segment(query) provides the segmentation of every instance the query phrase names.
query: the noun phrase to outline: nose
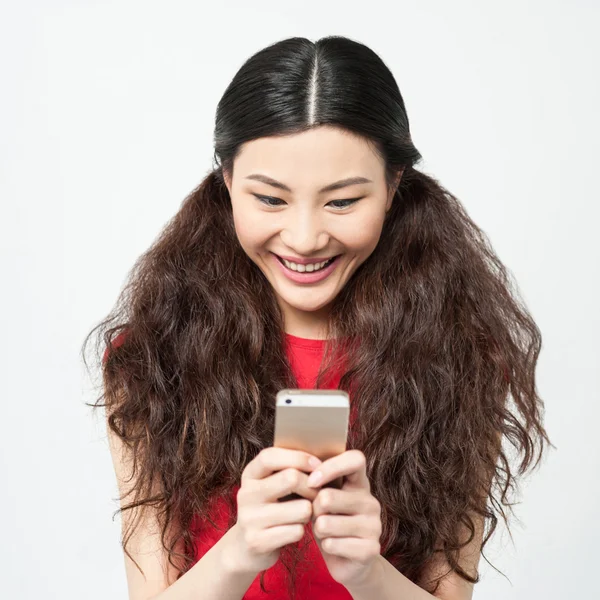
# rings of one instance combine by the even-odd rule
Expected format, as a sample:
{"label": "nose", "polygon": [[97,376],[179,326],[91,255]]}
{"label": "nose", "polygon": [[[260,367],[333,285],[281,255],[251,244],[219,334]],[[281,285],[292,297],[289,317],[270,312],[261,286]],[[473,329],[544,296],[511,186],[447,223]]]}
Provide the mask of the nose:
{"label": "nose", "polygon": [[329,240],[329,236],[327,232],[323,227],[322,221],[311,210],[303,210],[290,215],[290,220],[286,227],[281,231],[281,238],[285,245],[290,248],[290,252],[300,256],[311,256],[319,253],[323,248],[327,247]]}

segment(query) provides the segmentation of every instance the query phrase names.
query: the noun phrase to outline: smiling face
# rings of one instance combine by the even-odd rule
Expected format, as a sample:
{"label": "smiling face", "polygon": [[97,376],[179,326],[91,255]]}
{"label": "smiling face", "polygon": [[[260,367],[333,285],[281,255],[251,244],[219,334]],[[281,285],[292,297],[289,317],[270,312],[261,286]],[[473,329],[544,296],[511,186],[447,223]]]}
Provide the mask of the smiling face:
{"label": "smiling face", "polygon": [[[241,246],[252,261],[259,267],[273,287],[284,316],[286,332],[301,337],[321,339],[330,305],[354,272],[370,255],[378,244],[386,213],[391,206],[394,190],[387,190],[385,179],[385,164],[364,139],[337,128],[322,126],[299,134],[260,138],[244,144],[234,163],[233,178],[224,172],[224,178],[231,198],[235,230]],[[289,270],[276,256],[321,261],[338,256],[329,267],[311,273]],[[331,185],[349,178],[362,178],[358,181]]]}

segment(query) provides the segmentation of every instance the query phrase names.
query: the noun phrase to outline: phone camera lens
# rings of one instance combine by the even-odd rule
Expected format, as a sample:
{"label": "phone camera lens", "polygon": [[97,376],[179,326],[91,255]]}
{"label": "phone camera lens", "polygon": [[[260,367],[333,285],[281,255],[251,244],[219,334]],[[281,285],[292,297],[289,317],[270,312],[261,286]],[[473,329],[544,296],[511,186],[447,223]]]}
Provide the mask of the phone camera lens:
{"label": "phone camera lens", "polygon": [[286,404],[289,404],[293,401],[289,398],[285,400]]}

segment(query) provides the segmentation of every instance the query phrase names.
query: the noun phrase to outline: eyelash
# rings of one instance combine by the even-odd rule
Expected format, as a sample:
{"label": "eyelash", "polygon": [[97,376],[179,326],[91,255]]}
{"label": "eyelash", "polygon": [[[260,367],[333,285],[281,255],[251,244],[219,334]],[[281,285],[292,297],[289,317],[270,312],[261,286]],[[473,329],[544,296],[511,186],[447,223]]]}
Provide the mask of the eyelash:
{"label": "eyelash", "polygon": [[[265,201],[278,201],[283,202],[281,199],[257,194],[253,194],[260,202],[269,207],[275,208],[281,205],[276,205],[270,204]],[[332,202],[347,202],[351,203],[341,207],[333,207],[337,210],[342,210],[349,207],[353,205],[358,201],[362,199],[363,197],[358,198],[344,199],[329,201]]]}

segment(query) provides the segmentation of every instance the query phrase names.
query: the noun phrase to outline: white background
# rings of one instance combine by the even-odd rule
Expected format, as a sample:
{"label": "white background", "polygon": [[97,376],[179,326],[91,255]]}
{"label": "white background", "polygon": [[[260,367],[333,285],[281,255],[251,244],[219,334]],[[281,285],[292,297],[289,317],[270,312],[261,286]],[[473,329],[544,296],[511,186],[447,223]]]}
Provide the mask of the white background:
{"label": "white background", "polygon": [[97,398],[78,354],[85,335],[111,308],[130,268],[212,166],[213,119],[218,99],[241,64],[258,49],[289,36],[320,37],[339,33],[371,46],[393,71],[406,103],[413,139],[425,160],[418,167],[430,173],[462,200],[472,218],[487,232],[497,253],[514,275],[543,336],[537,387],[546,404],[546,427],[554,444],[541,468],[522,483],[512,541],[503,527],[487,547],[487,558],[507,576],[500,575],[481,559],[482,581],[475,587],[475,599],[590,598],[597,592],[600,486],[599,413],[599,197],[596,178],[599,161],[598,4],[592,0],[478,2],[474,1],[364,2],[227,2],[222,6],[199,2],[84,1],[20,2],[2,0],[0,16],[0,229],[2,281],[1,407],[0,434],[2,540],[0,544],[0,595],[5,598],[127,599],[119,517],[113,522],[117,493],[102,417],[83,404]]}

